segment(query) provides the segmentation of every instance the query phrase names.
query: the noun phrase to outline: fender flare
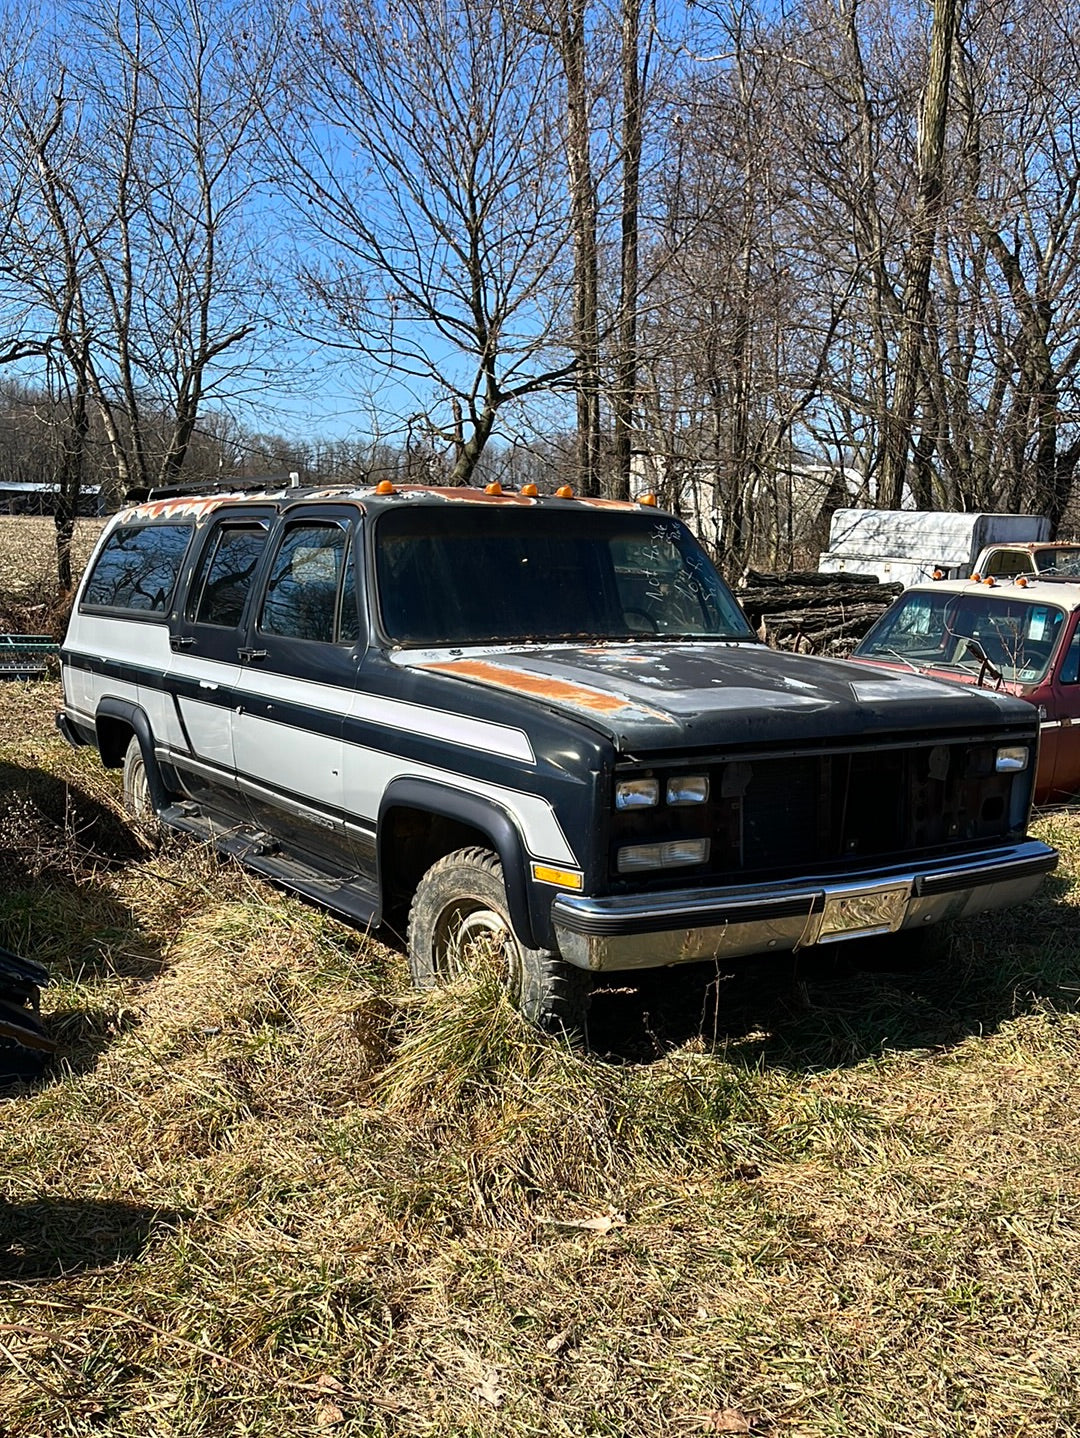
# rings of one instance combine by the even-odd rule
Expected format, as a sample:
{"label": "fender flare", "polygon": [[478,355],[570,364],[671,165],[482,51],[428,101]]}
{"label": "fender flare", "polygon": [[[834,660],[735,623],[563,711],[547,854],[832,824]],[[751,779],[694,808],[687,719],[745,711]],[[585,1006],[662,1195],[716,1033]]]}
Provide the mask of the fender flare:
{"label": "fender flare", "polygon": [[[159,764],[155,753],[153,733],[146,712],[130,701],[107,695],[99,703],[95,717],[95,731],[102,717],[120,720],[131,728],[139,743],[146,771],[152,804],[156,812],[160,813],[173,801],[164,784]],[[98,735],[98,747],[100,752],[100,735]]]}
{"label": "fender flare", "polygon": [[376,833],[378,873],[382,874],[384,867],[383,849],[388,828],[384,821],[388,811],[399,807],[416,809],[459,821],[482,833],[498,856],[502,867],[511,922],[521,942],[530,948],[547,946],[537,942],[530,899],[526,850],[520,831],[509,812],[488,798],[427,779],[403,777],[391,781],[381,798]]}

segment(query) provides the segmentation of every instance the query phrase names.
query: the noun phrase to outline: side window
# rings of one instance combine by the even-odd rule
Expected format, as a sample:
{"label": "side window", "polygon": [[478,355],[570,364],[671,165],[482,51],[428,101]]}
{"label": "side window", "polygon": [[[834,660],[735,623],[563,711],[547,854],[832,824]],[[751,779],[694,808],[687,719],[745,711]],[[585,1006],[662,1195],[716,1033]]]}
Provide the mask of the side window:
{"label": "side window", "polygon": [[194,623],[236,628],[241,622],[248,593],[267,539],[266,522],[249,521],[244,523],[224,523],[219,526],[204,554],[186,617]]}
{"label": "side window", "polygon": [[1076,684],[1080,678],[1080,627],[1078,627],[1072,638],[1059,666],[1058,679],[1061,684]]}
{"label": "side window", "polygon": [[[353,637],[346,631],[357,626],[355,592],[349,600],[344,597],[342,579],[350,549],[348,531],[337,523],[299,521],[287,527],[270,574],[259,627],[263,633],[326,643],[334,642],[336,625],[341,642]],[[347,613],[351,603],[351,618]]]}
{"label": "side window", "polygon": [[162,614],[168,610],[182,562],[192,533],[192,525],[149,525],[145,526],[121,526],[110,535],[96,562],[82,596],[81,605]]}

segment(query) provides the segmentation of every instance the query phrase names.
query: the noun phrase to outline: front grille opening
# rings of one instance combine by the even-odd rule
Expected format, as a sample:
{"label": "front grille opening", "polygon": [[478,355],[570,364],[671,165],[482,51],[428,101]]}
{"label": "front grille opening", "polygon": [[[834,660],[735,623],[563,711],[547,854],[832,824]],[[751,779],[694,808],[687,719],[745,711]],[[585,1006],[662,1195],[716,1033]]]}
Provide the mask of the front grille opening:
{"label": "front grille opening", "polygon": [[[698,833],[710,837],[709,875],[754,878],[766,875],[793,876],[816,867],[842,868],[903,856],[945,852],[971,842],[1005,840],[1009,837],[1013,775],[995,772],[996,744],[946,743],[911,748],[732,761],[695,766],[695,772],[708,772],[712,799],[698,811],[648,812],[633,826],[665,836],[668,825],[682,837]],[[656,876],[656,882],[671,882],[672,875]],[[618,842],[629,841],[624,828]]]}

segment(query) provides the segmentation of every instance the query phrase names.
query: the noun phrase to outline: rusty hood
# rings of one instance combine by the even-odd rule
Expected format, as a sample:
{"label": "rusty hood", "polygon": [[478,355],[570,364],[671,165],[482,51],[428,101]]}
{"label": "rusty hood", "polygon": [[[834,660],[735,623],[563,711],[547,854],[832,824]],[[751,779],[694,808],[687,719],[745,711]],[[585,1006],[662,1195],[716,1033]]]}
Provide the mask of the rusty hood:
{"label": "rusty hood", "polygon": [[512,648],[398,652],[396,663],[488,688],[565,713],[607,734],[623,752],[689,747],[770,746],[900,734],[1015,726],[1033,732],[1036,718],[1031,707],[1010,697],[982,690],[975,692],[922,676],[776,651],[752,642],[640,642],[585,646],[560,645]]}

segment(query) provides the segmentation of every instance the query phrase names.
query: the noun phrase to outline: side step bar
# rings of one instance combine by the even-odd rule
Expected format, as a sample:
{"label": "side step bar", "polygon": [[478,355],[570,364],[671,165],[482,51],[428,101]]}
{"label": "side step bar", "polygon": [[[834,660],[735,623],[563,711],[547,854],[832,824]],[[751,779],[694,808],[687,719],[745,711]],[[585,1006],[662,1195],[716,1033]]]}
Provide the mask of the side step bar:
{"label": "side step bar", "polygon": [[336,913],[352,925],[364,929],[376,928],[382,918],[375,890],[355,876],[326,874],[294,858],[283,856],[266,834],[253,829],[225,828],[200,812],[192,803],[186,801],[172,805],[160,813],[159,818],[168,827],[191,834],[237,860],[242,866]]}

